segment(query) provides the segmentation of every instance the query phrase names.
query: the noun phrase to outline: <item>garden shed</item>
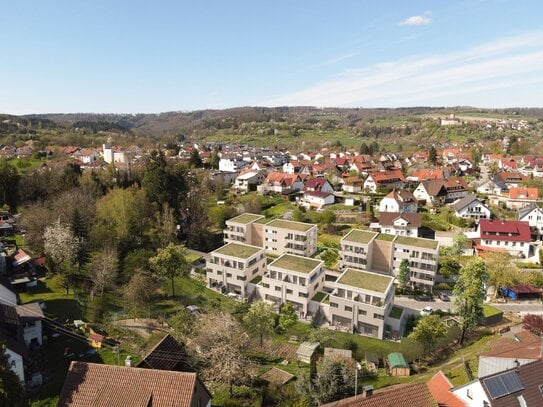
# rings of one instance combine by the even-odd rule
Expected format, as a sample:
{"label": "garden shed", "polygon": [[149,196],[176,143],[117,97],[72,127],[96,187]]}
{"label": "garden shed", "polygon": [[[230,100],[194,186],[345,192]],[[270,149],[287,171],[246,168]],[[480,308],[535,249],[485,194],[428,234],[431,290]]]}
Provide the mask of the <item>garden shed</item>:
{"label": "garden shed", "polygon": [[297,357],[297,360],[306,363],[311,364],[316,362],[316,352],[319,346],[319,343],[303,342],[299,347],[296,353]]}
{"label": "garden shed", "polygon": [[387,356],[387,364],[389,371],[390,375],[394,376],[405,377],[410,376],[410,369],[409,365],[406,361],[402,353],[396,352],[397,353],[392,353]]}

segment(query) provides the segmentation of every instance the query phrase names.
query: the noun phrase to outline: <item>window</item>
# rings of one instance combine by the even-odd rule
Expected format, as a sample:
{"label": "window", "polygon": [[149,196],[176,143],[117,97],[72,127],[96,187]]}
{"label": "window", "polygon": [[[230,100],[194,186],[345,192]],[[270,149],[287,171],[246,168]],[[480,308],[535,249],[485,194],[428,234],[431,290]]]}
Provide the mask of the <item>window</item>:
{"label": "window", "polygon": [[346,306],[344,307],[345,311],[350,312],[352,312],[352,307],[350,306]]}
{"label": "window", "polygon": [[359,309],[358,312],[359,315],[367,315],[367,311]]}
{"label": "window", "polygon": [[230,278],[232,277],[232,274],[231,273],[227,273],[227,277]]}
{"label": "window", "polygon": [[281,291],[281,287],[279,286],[275,286],[275,291]]}
{"label": "window", "polygon": [[330,307],[334,308],[338,308],[338,304],[336,303],[330,302]]}
{"label": "window", "polygon": [[286,292],[288,294],[293,294],[293,290],[291,289],[287,289]]}
{"label": "window", "polygon": [[384,320],[384,316],[383,315],[374,313],[373,317],[376,319]]}

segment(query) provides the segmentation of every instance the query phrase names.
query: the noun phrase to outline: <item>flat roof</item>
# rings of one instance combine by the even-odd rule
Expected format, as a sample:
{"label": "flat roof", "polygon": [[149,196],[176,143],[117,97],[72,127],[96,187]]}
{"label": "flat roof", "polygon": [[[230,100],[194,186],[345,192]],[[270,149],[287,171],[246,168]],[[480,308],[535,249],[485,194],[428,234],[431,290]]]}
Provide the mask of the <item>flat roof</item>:
{"label": "flat roof", "polygon": [[234,222],[240,224],[249,224],[255,222],[255,221],[264,217],[263,215],[259,215],[250,213],[244,213],[228,220],[228,222]]}
{"label": "flat roof", "polygon": [[376,238],[376,240],[389,241],[390,241],[394,240],[395,236],[395,235],[388,234],[384,233],[380,233]]}
{"label": "flat roof", "polygon": [[337,282],[338,283],[372,291],[384,293],[387,289],[393,280],[393,277],[354,269],[347,269]]}
{"label": "flat roof", "polygon": [[307,274],[311,272],[323,263],[322,261],[305,257],[288,254],[285,254],[268,265],[288,270]]}
{"label": "flat roof", "polygon": [[224,255],[229,256],[246,259],[252,256],[262,250],[262,248],[238,243],[229,243],[215,250],[214,253],[218,253]]}
{"label": "flat roof", "polygon": [[412,237],[402,236],[397,236],[394,242],[398,244],[413,246],[430,249],[437,249],[438,245],[437,241],[430,239]]}
{"label": "flat roof", "polygon": [[352,242],[366,244],[370,242],[374,237],[378,235],[378,233],[376,232],[366,231],[357,229],[353,229],[345,236],[344,236],[342,240]]}
{"label": "flat roof", "polygon": [[291,221],[279,219],[276,219],[266,224],[273,227],[295,230],[302,232],[307,232],[316,225],[310,224],[301,222]]}

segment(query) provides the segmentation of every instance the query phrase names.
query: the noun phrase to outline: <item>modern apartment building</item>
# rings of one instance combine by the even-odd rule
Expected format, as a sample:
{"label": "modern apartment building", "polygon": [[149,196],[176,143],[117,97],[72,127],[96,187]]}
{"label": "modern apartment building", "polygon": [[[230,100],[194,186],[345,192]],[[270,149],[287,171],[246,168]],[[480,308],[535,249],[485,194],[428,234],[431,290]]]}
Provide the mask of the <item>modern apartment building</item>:
{"label": "modern apartment building", "polygon": [[224,243],[233,243],[238,242],[248,244],[252,244],[253,233],[252,232],[254,222],[260,219],[264,218],[264,216],[250,213],[245,213],[226,221],[226,227],[224,230]]}
{"label": "modern apartment building", "polygon": [[365,270],[370,267],[372,258],[372,248],[374,239],[379,235],[379,233],[354,229],[341,239],[340,263],[343,268],[347,268],[348,267]]}
{"label": "modern apartment building", "polygon": [[248,298],[254,288],[254,283],[251,287],[250,282],[259,276],[263,275],[266,269],[266,260],[263,249],[259,247],[238,243],[229,243],[210,253],[210,258],[207,263],[206,275],[208,287],[223,292],[230,292],[238,294],[243,298]]}
{"label": "modern apartment building", "polygon": [[429,290],[433,287],[438,266],[439,252],[439,243],[433,240],[420,238],[401,236],[397,236],[393,242],[393,261],[392,266],[394,275],[398,276],[401,262],[404,258],[408,260],[411,274],[410,279],[410,285],[415,288],[420,288],[425,290]]}
{"label": "modern apartment building", "polygon": [[325,274],[323,261],[290,254],[285,254],[280,257],[268,265],[267,270],[264,274],[258,288],[262,298],[279,306],[287,302],[291,302],[300,313],[300,317],[304,318],[308,316],[308,304],[311,299],[324,285]]}
{"label": "modern apartment building", "polygon": [[267,253],[275,255],[281,255],[287,253],[302,256],[310,257],[317,251],[317,237],[318,229],[317,225],[280,219],[276,219],[264,225],[264,247]]}
{"label": "modern apartment building", "polygon": [[365,271],[348,268],[342,274],[336,282],[336,287],[330,296],[329,320],[333,326],[339,327],[363,335],[383,339],[385,331],[385,322],[393,303],[394,295],[394,277]]}

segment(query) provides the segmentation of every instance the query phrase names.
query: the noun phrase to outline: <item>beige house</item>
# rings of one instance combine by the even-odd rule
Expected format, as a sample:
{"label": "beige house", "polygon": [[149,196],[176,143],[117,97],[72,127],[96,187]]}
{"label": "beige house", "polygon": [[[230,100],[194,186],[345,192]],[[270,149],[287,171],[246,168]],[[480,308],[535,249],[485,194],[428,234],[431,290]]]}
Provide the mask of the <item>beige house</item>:
{"label": "beige house", "polygon": [[367,269],[370,267],[372,258],[372,248],[374,239],[379,235],[379,233],[354,229],[341,239],[340,263],[343,268],[350,267],[358,269]]}
{"label": "beige house", "polygon": [[251,282],[264,274],[266,267],[266,260],[263,249],[259,247],[238,243],[229,243],[210,253],[210,258],[207,264],[206,276],[208,287],[223,292],[228,292],[238,294],[244,299],[250,296],[255,286]]}
{"label": "beige house", "polygon": [[439,242],[434,240],[421,238],[402,236],[397,236],[393,242],[393,263],[392,263],[394,275],[398,276],[401,262],[404,258],[408,260],[411,274],[410,281],[411,286],[427,290],[431,290],[434,284],[436,272],[437,272],[439,256]]}
{"label": "beige house", "polygon": [[329,319],[332,325],[349,331],[376,338],[383,339],[385,331],[385,322],[393,303],[394,295],[394,278],[376,273],[348,268],[336,281],[336,287],[330,297]]}
{"label": "beige house", "polygon": [[250,213],[245,213],[226,221],[226,228],[223,230],[225,243],[233,243],[237,242],[249,244],[254,244],[253,241],[253,233],[254,226],[253,225],[254,222],[264,218],[264,216]]}
{"label": "beige house", "polygon": [[325,274],[323,261],[290,254],[285,254],[280,257],[268,265],[268,270],[263,276],[261,283],[259,283],[258,289],[261,297],[277,306],[289,302],[293,304],[300,314],[301,319],[309,317],[308,312],[308,305],[311,299],[324,285]]}
{"label": "beige house", "polygon": [[280,255],[287,253],[309,257],[313,255],[317,249],[317,237],[318,229],[317,225],[280,219],[276,219],[264,225],[264,247],[267,253],[275,255]]}

